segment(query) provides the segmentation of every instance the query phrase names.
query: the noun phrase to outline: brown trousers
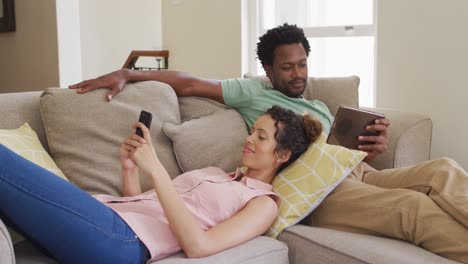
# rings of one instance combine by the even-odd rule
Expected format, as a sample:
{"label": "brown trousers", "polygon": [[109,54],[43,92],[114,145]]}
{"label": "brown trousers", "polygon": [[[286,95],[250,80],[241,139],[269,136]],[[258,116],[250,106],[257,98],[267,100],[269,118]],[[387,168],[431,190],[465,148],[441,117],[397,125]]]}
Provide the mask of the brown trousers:
{"label": "brown trousers", "polygon": [[409,167],[377,171],[365,163],[361,163],[322,203],[312,214],[308,220],[312,225],[357,233],[390,237],[405,240],[447,258],[468,264],[468,174],[453,160],[445,158],[420,163]]}

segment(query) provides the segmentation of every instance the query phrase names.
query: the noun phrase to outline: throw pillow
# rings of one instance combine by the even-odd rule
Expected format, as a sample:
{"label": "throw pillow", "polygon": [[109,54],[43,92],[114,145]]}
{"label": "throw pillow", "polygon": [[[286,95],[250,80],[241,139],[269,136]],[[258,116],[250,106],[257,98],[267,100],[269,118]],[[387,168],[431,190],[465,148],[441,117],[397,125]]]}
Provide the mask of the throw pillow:
{"label": "throw pillow", "polygon": [[34,130],[30,127],[28,123],[24,123],[23,125],[16,129],[10,130],[6,130],[0,129],[0,144],[4,145],[11,150],[30,161],[50,171],[60,177],[66,180],[67,179],[61,170],[57,166],[53,160],[45,150],[41,144],[37,135]]}
{"label": "throw pillow", "polygon": [[245,138],[248,136],[247,128],[243,119],[237,111],[232,109],[221,109],[210,115],[204,116],[186,121],[179,125],[168,123],[164,124],[163,129],[165,134],[172,140],[174,151],[178,162],[183,172],[203,168],[210,166],[215,166],[229,172],[234,170],[241,165],[242,152]]}
{"label": "throw pillow", "polygon": [[[28,123],[26,123],[16,129],[8,130],[0,129],[0,144],[2,144],[14,152],[26,159],[48,170],[60,177],[67,180],[65,176],[42,146],[37,135],[34,130],[30,127]],[[9,228],[8,229],[13,243],[16,243],[25,239],[13,230]]]}
{"label": "throw pillow", "polygon": [[[174,91],[167,84],[152,81],[148,82],[140,82],[127,85],[124,91],[115,96],[109,103],[104,100],[107,89],[101,89],[83,94],[77,94],[75,90],[51,88],[46,90],[42,95],[40,101],[43,122],[50,150],[59,166],[71,181],[84,190],[92,194],[100,193],[104,194],[121,195],[121,166],[119,158],[119,149],[122,141],[132,133],[132,124],[138,121],[141,110],[149,111],[153,116],[152,125],[150,131],[159,158],[171,176],[175,177],[181,173],[173,152],[171,142],[162,131],[162,124],[167,122],[180,123],[180,118],[177,97]],[[142,189],[146,191],[153,187],[152,179],[141,174]]]}
{"label": "throw pillow", "polygon": [[283,229],[296,224],[312,212],[333,189],[340,184],[365,157],[367,154],[361,151],[348,149],[340,146],[326,144],[326,137],[324,133],[298,159],[279,173],[272,182],[273,190],[279,195],[280,199],[279,213],[277,218],[267,232],[266,235],[276,238],[280,234]]}
{"label": "throw pillow", "polygon": [[181,118],[181,123],[186,121],[204,116],[210,115],[217,111],[225,109],[231,109],[225,105],[210,99],[205,98],[201,97],[189,96],[191,97],[179,97],[179,106]]}

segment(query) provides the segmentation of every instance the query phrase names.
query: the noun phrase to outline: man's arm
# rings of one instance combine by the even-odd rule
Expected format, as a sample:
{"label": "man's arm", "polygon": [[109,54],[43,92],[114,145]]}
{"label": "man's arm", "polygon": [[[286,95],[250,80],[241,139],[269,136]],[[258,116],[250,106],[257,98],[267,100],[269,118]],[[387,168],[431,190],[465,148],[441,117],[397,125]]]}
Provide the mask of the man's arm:
{"label": "man's arm", "polygon": [[78,89],[77,93],[85,93],[96,89],[105,88],[110,90],[106,96],[106,100],[109,101],[117,94],[124,89],[127,82],[133,82],[153,80],[169,84],[173,88],[177,95],[181,97],[186,96],[196,96],[208,98],[219,102],[224,103],[221,86],[221,82],[217,80],[200,78],[189,73],[174,71],[142,71],[125,69],[121,69],[111,73],[92,79],[84,81],[74,85],[69,86],[70,89]]}

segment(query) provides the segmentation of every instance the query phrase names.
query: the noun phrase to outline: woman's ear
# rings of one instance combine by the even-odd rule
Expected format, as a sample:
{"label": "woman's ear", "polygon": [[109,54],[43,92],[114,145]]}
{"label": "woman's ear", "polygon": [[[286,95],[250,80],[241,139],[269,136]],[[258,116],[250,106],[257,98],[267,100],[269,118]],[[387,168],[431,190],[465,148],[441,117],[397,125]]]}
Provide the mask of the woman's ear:
{"label": "woman's ear", "polygon": [[280,163],[284,163],[288,161],[291,155],[291,151],[289,150],[279,150],[281,151],[277,151],[276,154],[277,162]]}

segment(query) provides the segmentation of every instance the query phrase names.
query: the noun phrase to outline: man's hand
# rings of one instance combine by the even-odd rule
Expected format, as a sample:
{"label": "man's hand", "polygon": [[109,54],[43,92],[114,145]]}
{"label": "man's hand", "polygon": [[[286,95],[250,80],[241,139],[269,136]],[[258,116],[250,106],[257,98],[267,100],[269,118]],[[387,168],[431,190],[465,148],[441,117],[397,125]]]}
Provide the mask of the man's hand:
{"label": "man's hand", "polygon": [[111,90],[106,94],[106,100],[109,101],[113,98],[112,97],[122,91],[124,87],[128,80],[127,75],[125,70],[119,70],[99,77],[94,79],[86,80],[77,84],[71,85],[70,84],[69,89],[78,89],[77,92],[78,94],[86,93],[93,90],[103,88]]}
{"label": "man's hand", "polygon": [[390,121],[387,119],[376,119],[375,124],[367,126],[365,130],[378,132],[379,136],[358,136],[358,140],[362,142],[370,142],[371,144],[358,145],[358,149],[364,151],[368,153],[366,160],[371,160],[382,153],[386,151],[388,147],[388,136],[387,129],[390,125]]}

